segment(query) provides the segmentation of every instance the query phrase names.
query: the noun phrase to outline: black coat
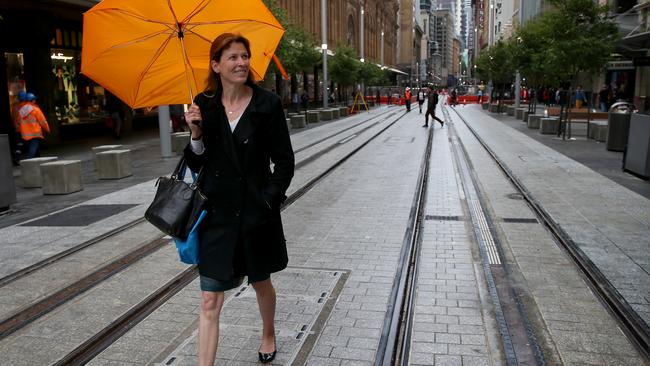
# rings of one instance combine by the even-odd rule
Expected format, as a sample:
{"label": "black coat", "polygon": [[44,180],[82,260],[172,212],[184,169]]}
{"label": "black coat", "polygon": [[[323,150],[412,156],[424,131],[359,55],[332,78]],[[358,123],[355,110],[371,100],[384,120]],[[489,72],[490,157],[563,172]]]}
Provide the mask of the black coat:
{"label": "black coat", "polygon": [[[195,103],[201,108],[204,151],[201,155],[194,154],[188,144],[184,152],[188,166],[195,172],[204,169],[200,188],[207,197],[210,209],[200,231],[200,248],[199,271],[201,275],[220,280],[247,275],[255,275],[276,272],[286,268],[288,260],[279,207],[286,198],[285,193],[294,174],[294,156],[282,105],[278,96],[257,86],[253,86],[253,97],[235,129],[232,133],[219,94],[211,98],[206,92],[196,96]],[[270,168],[271,161],[275,165],[272,172]]]}

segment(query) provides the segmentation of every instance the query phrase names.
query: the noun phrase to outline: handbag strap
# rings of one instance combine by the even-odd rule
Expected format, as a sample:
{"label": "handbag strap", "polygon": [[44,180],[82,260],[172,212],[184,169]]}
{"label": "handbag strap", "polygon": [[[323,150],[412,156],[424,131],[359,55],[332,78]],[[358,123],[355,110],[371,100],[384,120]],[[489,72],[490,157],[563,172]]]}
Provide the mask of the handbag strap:
{"label": "handbag strap", "polygon": [[[176,166],[172,174],[171,178],[177,180],[184,180],[185,174],[186,174],[187,166],[186,161],[184,156],[182,156]],[[198,174],[191,172],[193,178],[193,182],[190,187],[194,188],[198,187],[204,171],[204,167],[201,168]]]}

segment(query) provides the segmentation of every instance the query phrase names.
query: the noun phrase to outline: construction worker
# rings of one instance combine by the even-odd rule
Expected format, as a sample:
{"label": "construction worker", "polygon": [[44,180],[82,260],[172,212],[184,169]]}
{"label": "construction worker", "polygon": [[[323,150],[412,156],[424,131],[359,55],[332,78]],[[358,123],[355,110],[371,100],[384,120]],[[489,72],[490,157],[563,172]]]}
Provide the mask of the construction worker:
{"label": "construction worker", "polygon": [[[34,158],[40,156],[40,146],[41,140],[45,138],[42,132],[49,133],[50,129],[43,113],[36,103],[36,97],[31,93],[26,93],[23,97],[25,100],[20,101],[19,105],[17,105],[16,124],[17,129],[27,146],[27,158]],[[21,96],[19,94],[19,101]]]}

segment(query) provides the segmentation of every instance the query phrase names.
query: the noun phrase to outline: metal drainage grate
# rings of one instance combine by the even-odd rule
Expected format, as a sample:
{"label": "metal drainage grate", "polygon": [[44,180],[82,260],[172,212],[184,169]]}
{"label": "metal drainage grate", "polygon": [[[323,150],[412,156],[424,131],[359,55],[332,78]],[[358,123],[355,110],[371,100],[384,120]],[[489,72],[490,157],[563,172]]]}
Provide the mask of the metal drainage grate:
{"label": "metal drainage grate", "polygon": [[97,205],[81,205],[29,222],[19,225],[20,226],[44,226],[49,227],[54,226],[65,227],[76,226],[74,227],[86,226],[114,215],[136,206],[136,204],[99,204]]}
{"label": "metal drainage grate", "polygon": [[502,218],[502,221],[508,223],[539,223],[539,221],[535,218]]}
{"label": "metal drainage grate", "polygon": [[460,216],[450,216],[432,215],[426,215],[424,220],[431,220],[450,221],[463,221],[463,218]]}

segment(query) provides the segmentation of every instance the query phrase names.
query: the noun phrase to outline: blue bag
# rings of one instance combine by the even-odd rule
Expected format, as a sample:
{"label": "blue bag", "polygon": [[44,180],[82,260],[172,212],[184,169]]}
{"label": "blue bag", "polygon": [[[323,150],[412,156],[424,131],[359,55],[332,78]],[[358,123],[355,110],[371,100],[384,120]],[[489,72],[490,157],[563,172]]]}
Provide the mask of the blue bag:
{"label": "blue bag", "polygon": [[[186,239],[174,238],[175,243],[181,262],[187,264],[199,264],[199,229],[200,225],[207,213],[207,210],[202,210],[192,227]],[[180,173],[180,179],[182,180],[186,171],[183,169]],[[194,182],[197,180],[197,175],[193,172],[191,172]]]}
{"label": "blue bag", "polygon": [[199,227],[207,213],[207,211],[203,210],[194,224],[186,240],[175,238],[174,239],[180,258],[181,262],[188,264],[198,264],[199,260]]}

